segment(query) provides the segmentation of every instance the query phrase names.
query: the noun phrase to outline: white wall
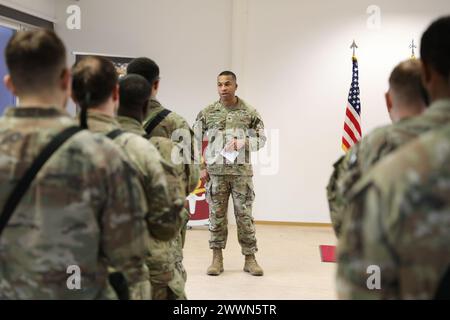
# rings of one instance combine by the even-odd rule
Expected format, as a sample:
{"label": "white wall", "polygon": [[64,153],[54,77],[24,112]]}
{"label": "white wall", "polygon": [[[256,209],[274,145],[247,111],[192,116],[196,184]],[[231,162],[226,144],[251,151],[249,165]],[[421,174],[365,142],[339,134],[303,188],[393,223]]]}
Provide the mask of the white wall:
{"label": "white wall", "polygon": [[402,0],[398,1],[379,0],[374,3],[381,7],[381,30],[368,30],[366,22],[369,16],[366,12],[367,7],[375,2],[358,0],[331,1],[267,0],[248,0],[248,14],[239,18],[248,20],[243,25],[247,25],[247,30],[241,30],[246,36],[245,44],[238,49],[241,53],[232,56],[244,57],[245,75],[240,84],[246,99],[256,106],[263,116],[267,129],[280,129],[280,169],[278,175],[268,176],[258,175],[255,180],[257,199],[254,210],[257,219],[308,222],[329,222],[325,188],[330,174],[332,164],[342,153],[340,145],[347,96],[351,80],[351,55],[350,44],[354,38],[360,47],[357,53],[360,65],[360,83],[362,95],[362,131],[367,132],[375,126],[389,122],[385,111],[384,98],[389,73],[398,62],[410,56],[409,45],[413,37],[420,44],[420,34],[435,17],[450,12],[449,0],[417,1]]}
{"label": "white wall", "polygon": [[[192,123],[200,110],[216,98],[215,79],[217,73],[230,66],[231,18],[231,3],[226,0],[136,0],[131,1],[111,0],[80,1],[82,23],[81,30],[67,30],[66,25],[66,8],[74,1],[57,1],[57,11],[58,21],[56,29],[65,42],[70,52],[75,51],[101,53],[136,57],[141,56],[152,57],[161,67],[161,84],[159,99],[169,108],[179,113]],[[69,62],[75,62],[72,55]]]}
{"label": "white wall", "polygon": [[0,0],[0,4],[4,5],[29,14],[51,21],[55,21],[55,4],[56,0]]}
{"label": "white wall", "polygon": [[265,176],[260,174],[257,166],[255,182],[257,196],[254,213],[257,220],[308,222],[329,222],[325,190],[332,164],[341,153],[340,144],[346,101],[351,78],[351,43],[354,38],[360,47],[357,54],[359,58],[362,98],[362,124],[364,132],[388,122],[383,99],[388,76],[393,66],[410,55],[409,44],[413,37],[419,44],[421,33],[434,18],[450,11],[449,0],[416,1],[404,0],[394,1],[378,0],[376,4],[382,8],[381,30],[368,30],[366,23],[369,16],[365,11],[372,1],[358,0],[331,1],[267,0],[141,0],[126,1],[97,0],[81,1],[82,15],[82,31],[70,31],[65,28],[66,7],[74,1],[57,1],[56,14],[58,19],[57,30],[65,41],[70,51],[84,51],[131,56],[150,56],[161,65],[162,84],[160,98],[168,107],[178,112],[192,122],[200,109],[216,98],[215,77],[218,72],[232,67],[238,74],[240,87],[239,94],[257,108],[263,116],[267,129],[280,129],[280,169],[277,175]]}

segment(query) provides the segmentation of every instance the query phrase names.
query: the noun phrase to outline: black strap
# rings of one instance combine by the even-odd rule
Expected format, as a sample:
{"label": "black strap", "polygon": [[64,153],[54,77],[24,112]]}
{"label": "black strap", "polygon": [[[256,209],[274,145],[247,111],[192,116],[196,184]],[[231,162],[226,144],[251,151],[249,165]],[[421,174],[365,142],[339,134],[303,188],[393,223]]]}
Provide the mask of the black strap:
{"label": "black strap", "polygon": [[125,132],[120,129],[116,129],[112,131],[105,135],[109,138],[109,139],[114,140]]}
{"label": "black strap", "polygon": [[81,107],[80,116],[80,127],[84,129],[88,129],[87,116],[87,108],[85,107]]}
{"label": "black strap", "polygon": [[30,167],[25,173],[13,190],[7,200],[0,216],[0,236],[7,225],[17,206],[29,188],[37,174],[51,156],[70,138],[77,133],[83,130],[81,127],[69,127],[54,137],[52,141],[45,147],[34,161]]}
{"label": "black strap", "polygon": [[130,296],[128,283],[126,279],[122,273],[120,272],[115,272],[110,274],[109,274],[108,278],[111,285],[117,295],[118,299],[121,300],[130,300]]}
{"label": "black strap", "polygon": [[145,125],[145,131],[146,131],[148,136],[150,136],[154,129],[173,111],[167,110],[169,109],[165,109],[160,112],[151,120]]}

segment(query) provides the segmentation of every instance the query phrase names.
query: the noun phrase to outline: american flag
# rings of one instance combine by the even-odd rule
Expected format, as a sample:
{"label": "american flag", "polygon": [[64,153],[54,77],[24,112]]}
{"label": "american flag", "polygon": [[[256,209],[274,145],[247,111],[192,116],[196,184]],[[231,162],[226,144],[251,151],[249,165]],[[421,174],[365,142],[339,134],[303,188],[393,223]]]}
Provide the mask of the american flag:
{"label": "american flag", "polygon": [[361,139],[362,135],[361,128],[361,117],[360,119],[361,109],[360,93],[359,84],[359,71],[357,57],[353,57],[353,71],[351,89],[350,87],[348,100],[344,125],[344,129],[342,139],[342,147],[346,153],[353,145],[358,143]]}

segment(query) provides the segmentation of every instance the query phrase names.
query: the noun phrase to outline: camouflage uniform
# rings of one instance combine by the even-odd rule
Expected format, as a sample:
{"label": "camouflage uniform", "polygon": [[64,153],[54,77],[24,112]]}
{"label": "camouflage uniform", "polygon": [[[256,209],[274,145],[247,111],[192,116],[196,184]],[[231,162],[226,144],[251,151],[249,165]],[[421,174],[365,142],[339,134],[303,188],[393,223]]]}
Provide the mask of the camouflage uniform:
{"label": "camouflage uniform", "polygon": [[[351,193],[351,210],[345,217],[342,239],[339,244],[338,293],[340,298],[365,299],[434,299],[450,264],[450,217],[450,124],[443,128],[427,133],[384,159],[365,177],[355,186]],[[380,271],[380,290],[369,290],[367,284],[369,275],[366,270],[370,266],[378,266]]]}
{"label": "camouflage uniform", "polygon": [[[175,202],[171,200],[168,190],[168,186],[163,167],[166,165],[155,147],[144,138],[133,133],[127,132],[114,139],[114,142],[121,146],[129,157],[130,161],[138,170],[141,175],[144,188],[146,190],[149,207],[150,231],[149,254],[146,260],[146,263],[150,273],[150,281],[152,285],[152,298],[156,297],[160,283],[165,283],[171,279],[173,273],[169,257],[170,240],[177,236],[181,223],[181,219],[179,213],[183,205],[183,201]],[[88,127],[95,132],[107,133],[120,128],[120,124],[113,118],[108,116],[93,112],[88,112]],[[155,275],[155,269],[159,270]]]}
{"label": "camouflage uniform", "polygon": [[327,193],[331,216],[334,228],[338,237],[340,236],[343,218],[346,209],[348,193],[355,182],[362,177],[363,173],[368,172],[376,163],[387,155],[423,133],[445,124],[450,121],[450,106],[444,102],[440,102],[427,109],[422,115],[402,120],[395,124],[378,128],[365,137],[334,165],[334,170],[327,188]]}
{"label": "camouflage uniform", "polygon": [[142,125],[139,121],[129,117],[121,116],[117,116],[117,118],[116,119],[122,129],[126,131],[142,137],[146,137],[146,133]]}
{"label": "camouflage uniform", "polygon": [[336,236],[339,237],[341,232],[342,220],[341,218],[343,214],[341,213],[346,202],[342,194],[338,194],[338,183],[341,178],[342,180],[343,170],[343,165],[344,161],[349,161],[345,158],[350,154],[348,152],[345,156],[341,156],[333,165],[333,171],[328,183],[327,188],[327,197],[329,208],[330,216],[333,228]]}
{"label": "camouflage uniform", "polygon": [[[181,207],[181,204],[174,204],[170,199],[168,192],[168,187],[162,166],[162,159],[155,147],[143,138],[131,133],[126,132],[115,139],[114,142],[122,148],[127,156],[131,164],[135,167],[139,174],[148,200],[149,211],[148,220],[150,233],[155,237],[161,240],[165,241],[173,239],[177,234],[180,222],[177,210]],[[120,128],[120,124],[113,118],[96,112],[88,111],[88,125],[90,131],[105,134]]]}
{"label": "camouflage uniform", "polygon": [[[180,151],[179,156],[183,158],[183,162],[186,164],[196,163],[195,150],[196,152],[194,134],[191,128],[185,119],[176,113],[172,111],[169,115],[157,125],[147,137],[149,138],[156,137],[162,137],[167,138],[178,144]],[[144,128],[162,111],[166,109],[155,99],[150,99],[148,106],[148,113],[145,121],[144,122]]]}
{"label": "camouflage uniform", "polygon": [[[172,151],[178,146],[169,139],[161,137],[153,137],[150,140],[156,147],[167,162],[172,162],[173,166],[166,169],[166,175],[171,187],[170,193],[174,200],[179,199],[184,201],[189,194],[194,191],[199,180],[199,173],[198,166],[193,163],[189,164],[185,164],[181,163],[177,166],[172,160]],[[179,233],[176,239],[171,242],[171,250],[173,257],[175,266],[174,271],[174,276],[168,284],[171,291],[168,296],[169,299],[186,300],[185,288],[185,284],[187,280],[187,275],[184,267],[182,263],[183,259],[183,251],[186,227],[189,220],[190,216],[186,208],[183,208],[180,213],[183,223]]]}
{"label": "camouflage uniform", "polygon": [[[148,274],[144,262],[148,249],[148,234],[145,221],[147,207],[144,194],[135,172],[126,163],[122,151],[105,138],[83,131],[72,137],[53,155],[42,169],[18,206],[0,240],[0,299],[117,299],[108,281],[107,266],[113,266],[124,274],[131,288],[131,297],[136,296],[133,287],[142,282],[148,283]],[[13,188],[43,148],[61,131],[76,124],[64,111],[53,108],[10,108],[0,120],[0,204],[2,208]],[[66,270],[73,265],[81,268],[81,290],[69,290],[66,283],[70,275]]]}
{"label": "camouflage uniform", "polygon": [[[167,138],[178,144],[180,151],[179,156],[183,157],[183,163],[187,164],[184,176],[186,180],[188,188],[193,184],[197,185],[199,177],[195,159],[195,141],[193,131],[185,119],[176,113],[172,111],[168,116],[155,127],[148,137],[152,138],[157,137]],[[181,241],[181,248],[178,243],[178,256],[176,259],[176,271],[174,277],[170,282],[171,287],[177,297],[184,297],[184,287],[187,277],[181,262],[182,260],[182,248],[184,246],[187,224],[187,222],[181,230],[181,239],[177,237],[177,241]],[[155,116],[165,109],[156,98],[149,101],[149,108],[147,116],[144,122],[144,128],[153,120]],[[181,278],[179,277],[180,271],[183,275]],[[186,196],[192,191],[191,189]],[[187,147],[186,143],[190,144]],[[181,288],[179,291],[177,288]]]}
{"label": "camouflage uniform", "polygon": [[[185,119],[179,115],[174,112],[172,112],[151,132],[150,137],[164,137],[172,139],[172,135],[176,130],[180,129],[184,129],[188,132],[192,131],[189,125]],[[144,122],[144,127],[159,113],[165,109],[160,103],[157,99],[150,99],[148,106],[149,110],[145,121]],[[177,138],[175,142],[178,142]]]}
{"label": "camouflage uniform", "polygon": [[[190,216],[186,209],[182,209],[180,213],[182,221],[182,226],[176,238],[169,243],[152,239],[150,248],[153,253],[161,252],[161,254],[152,254],[148,261],[153,289],[152,293],[155,300],[170,299],[187,299],[184,290],[186,279],[186,273],[182,263],[182,259],[183,237],[182,232],[185,228]],[[169,191],[172,201],[177,201],[184,202],[187,195],[194,190],[199,179],[198,167],[194,164],[176,165],[172,162],[172,150],[177,147],[170,139],[161,137],[154,137],[149,140],[158,150],[165,161],[164,169],[169,186]],[[118,117],[118,120],[123,129],[146,137],[146,133],[142,126],[137,120],[127,117]]]}
{"label": "camouflage uniform", "polygon": [[[266,141],[263,121],[257,111],[242,100],[238,98],[238,105],[232,108],[226,107],[219,101],[207,107],[198,116],[194,128],[195,133],[207,138],[209,143],[205,153],[205,160],[210,178],[206,186],[207,192],[207,200],[210,207],[210,228],[211,236],[210,249],[225,249],[227,240],[227,220],[228,198],[232,195],[238,231],[238,238],[244,255],[254,254],[257,250],[254,222],[252,215],[252,206],[255,195],[252,179],[253,171],[250,161],[250,153],[258,150],[264,146]],[[219,154],[232,138],[245,139],[246,143],[236,160],[232,163]]]}
{"label": "camouflage uniform", "polygon": [[[185,119],[179,115],[172,111],[168,116],[155,127],[149,135],[141,128],[138,129],[135,124],[134,129],[142,135],[143,133],[147,138],[160,137],[170,139],[175,143],[177,143],[177,148],[180,150],[177,157],[176,161],[183,161],[184,164],[189,164],[186,168],[186,177],[185,177],[188,188],[193,184],[195,184],[194,189],[198,183],[199,178],[196,166],[191,166],[196,163],[195,161],[195,140],[193,131]],[[150,123],[154,118],[158,114],[165,109],[157,99],[150,99],[148,106],[149,108],[146,120],[144,122],[144,127]],[[167,158],[168,163],[172,163],[172,158],[169,162]],[[189,146],[185,146],[185,143],[189,143]],[[190,151],[184,154],[184,150]]]}

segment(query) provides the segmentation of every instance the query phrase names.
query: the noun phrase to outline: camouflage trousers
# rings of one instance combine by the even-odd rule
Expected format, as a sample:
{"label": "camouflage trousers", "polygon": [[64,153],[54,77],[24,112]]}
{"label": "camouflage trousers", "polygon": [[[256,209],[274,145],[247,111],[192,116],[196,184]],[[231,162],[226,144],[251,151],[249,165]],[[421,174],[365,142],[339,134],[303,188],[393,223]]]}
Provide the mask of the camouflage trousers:
{"label": "camouflage trousers", "polygon": [[242,251],[242,255],[249,255],[257,252],[257,241],[256,241],[254,220],[252,216],[252,206],[255,196],[253,184],[251,176],[238,176],[224,175],[226,176],[211,175],[210,180],[206,186],[207,191],[206,195],[210,210],[209,219],[210,224],[209,229],[211,234],[210,245],[210,249],[225,249],[227,240],[228,230],[228,225],[227,214],[229,197],[232,196],[234,207],[234,213],[236,218],[238,238]]}
{"label": "camouflage trousers", "polygon": [[156,274],[151,274],[152,296],[152,300],[187,300],[187,297],[185,293],[185,286],[187,279],[187,274],[181,260],[177,259],[172,265],[171,272],[162,273]]}
{"label": "camouflage trousers", "polygon": [[150,270],[150,279],[152,287],[152,300],[186,300],[185,285],[187,278],[187,274],[182,263],[183,259],[183,250],[187,225],[190,216],[185,208],[181,213],[183,225],[177,237],[169,242],[165,242],[153,239],[150,243],[150,256],[147,260],[147,264]]}
{"label": "camouflage trousers", "polygon": [[[152,291],[151,284],[152,283],[147,280],[136,283],[132,285],[128,284],[124,277],[123,273],[119,272],[114,268],[108,265],[108,273],[109,275],[108,279],[109,284],[101,293],[97,299],[106,300],[117,300],[115,299],[124,300],[151,300],[151,295]],[[146,265],[144,265],[145,272],[149,273],[149,271]]]}
{"label": "camouflage trousers", "polygon": [[182,262],[178,261],[176,262],[175,263],[174,274],[172,279],[169,283],[168,286],[170,289],[168,300],[187,300],[187,297],[185,291],[185,286],[187,278],[187,274],[183,265]]}
{"label": "camouflage trousers", "polygon": [[174,249],[173,251],[175,259],[174,275],[172,279],[168,285],[171,291],[169,299],[172,300],[187,300],[185,292],[185,286],[187,279],[187,273],[183,265],[183,250],[185,241],[187,226],[190,216],[187,210],[183,208],[182,214],[183,226],[180,233],[174,241],[175,243]]}

